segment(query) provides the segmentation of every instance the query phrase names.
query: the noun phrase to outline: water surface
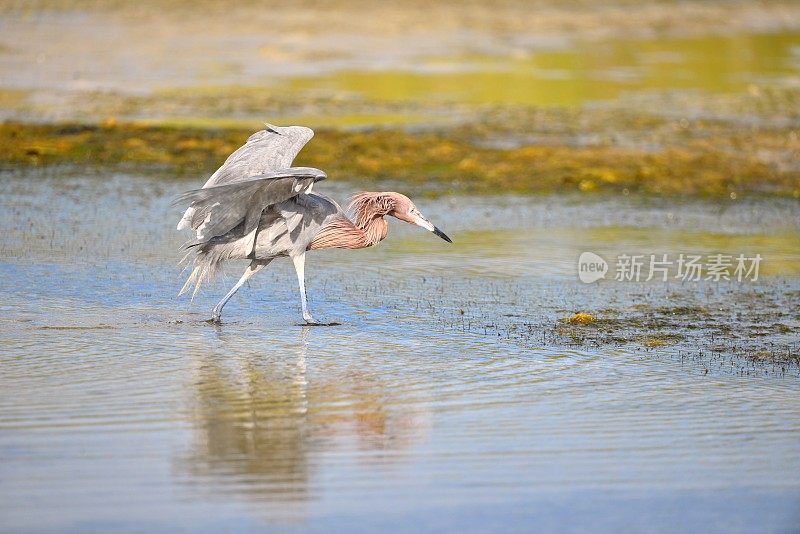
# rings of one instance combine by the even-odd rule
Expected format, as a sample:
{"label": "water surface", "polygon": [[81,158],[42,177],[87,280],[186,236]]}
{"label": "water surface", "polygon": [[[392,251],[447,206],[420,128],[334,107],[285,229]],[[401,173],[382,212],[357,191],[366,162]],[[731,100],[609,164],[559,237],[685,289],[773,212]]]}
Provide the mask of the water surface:
{"label": "water surface", "polygon": [[[560,320],[579,310],[613,308],[628,314],[638,305],[727,307],[749,295],[740,313],[767,312],[782,302],[787,333],[767,333],[767,342],[798,348],[798,209],[795,201],[745,201],[724,205],[604,198],[530,197],[419,199],[418,206],[455,239],[452,246],[420,230],[392,222],[388,240],[372,250],[314,253],[306,264],[312,305],[318,317],[343,323],[332,328],[301,328],[294,276],[288,262],[276,262],[229,303],[222,327],[205,324],[211,306],[235,279],[239,266],[192,302],[174,296],[182,285],[171,195],[194,185],[139,175],[88,175],[83,172],[32,171],[2,174],[1,220],[0,409],[0,524],[3,530],[216,529],[261,530],[278,526],[290,530],[458,529],[467,531],[552,529],[645,530],[790,531],[800,520],[800,390],[796,366],[757,365],[733,354],[700,355],[687,344],[650,349],[637,342],[568,344],[552,335]],[[580,284],[575,275],[577,253],[586,248],[607,255],[631,248],[655,252],[760,250],[768,259],[761,282],[749,285]],[[331,180],[326,189],[342,200],[357,187]]]}
{"label": "water surface", "polygon": [[519,50],[506,55],[467,55],[423,59],[400,68],[347,69],[322,76],[299,77],[292,82],[293,89],[354,93],[373,101],[452,101],[479,104],[492,103],[543,106],[575,106],[602,100],[617,100],[627,93],[661,91],[701,91],[712,94],[737,92],[759,84],[790,86],[797,83],[800,70],[800,33],[782,33],[719,35],[714,36],[611,40],[602,42],[578,42],[564,48],[547,50]]}
{"label": "water surface", "polygon": [[[308,10],[281,10],[268,20],[260,7],[244,5],[227,16],[238,17],[236,35],[230,35],[231,24],[225,16],[198,18],[194,12],[178,16],[172,10],[157,22],[139,13],[126,13],[125,6],[103,10],[34,10],[24,14],[12,11],[0,20],[0,116],[23,120],[101,120],[110,116],[149,121],[181,118],[181,124],[225,124],[278,119],[321,126],[349,127],[380,124],[424,124],[453,122],[486,105],[537,106],[577,106],[650,94],[739,94],[764,88],[795,88],[800,74],[800,33],[786,21],[776,28],[753,21],[751,25],[714,33],[678,28],[660,31],[614,29],[612,21],[597,19],[597,32],[569,28],[578,13],[600,15],[603,10],[588,5],[562,12],[564,28],[539,32],[519,26],[520,15],[500,14],[515,30],[478,23],[470,29],[443,31],[443,22],[454,23],[455,12],[438,22],[412,11],[416,23],[381,21],[392,27],[382,32],[377,17],[346,3],[338,13]],[[262,106],[231,105],[230,98],[244,88]],[[480,5],[466,5],[459,14],[474,22],[486,19]],[[665,9],[664,23],[673,15],[687,16],[658,4],[653,9]],[[456,104],[465,108],[440,110],[437,106]],[[330,22],[354,11],[350,21]],[[680,109],[686,106],[680,97],[675,99]]]}

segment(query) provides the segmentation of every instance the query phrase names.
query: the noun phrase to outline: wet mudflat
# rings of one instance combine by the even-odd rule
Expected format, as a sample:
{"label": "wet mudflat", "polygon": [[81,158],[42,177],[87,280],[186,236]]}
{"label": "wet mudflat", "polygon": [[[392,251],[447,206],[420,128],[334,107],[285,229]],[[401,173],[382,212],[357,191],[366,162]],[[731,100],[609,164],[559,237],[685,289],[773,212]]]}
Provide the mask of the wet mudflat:
{"label": "wet mudflat", "polygon": [[[797,362],[800,289],[797,204],[792,200],[686,201],[601,197],[444,197],[418,200],[418,206],[455,239],[453,247],[418,229],[391,223],[389,238],[373,250],[313,253],[307,266],[311,303],[319,319],[343,323],[332,328],[301,328],[294,276],[288,262],[276,262],[230,302],[222,326],[205,324],[211,306],[236,278],[238,266],[191,302],[174,297],[182,283],[170,198],[187,184],[163,177],[49,169],[2,174],[0,290],[3,296],[0,332],[0,522],[5,530],[151,528],[363,530],[409,526],[425,530],[449,527],[464,530],[593,527],[667,530],[702,526],[725,530],[791,531],[800,519],[800,406]],[[588,249],[610,261],[620,254],[760,254],[764,257],[758,281],[641,283],[604,280],[585,285],[577,279],[577,256]],[[341,202],[358,187],[330,180],[323,185]],[[592,314],[594,325],[566,322],[578,312]]]}
{"label": "wet mudflat", "polygon": [[[142,51],[140,69],[121,68],[130,55],[111,50],[102,73],[82,71],[81,53],[66,58],[52,50],[63,48],[62,36],[51,27],[66,26],[85,35],[85,50],[99,48],[106,15],[86,14],[83,18],[57,11],[44,16],[0,21],[0,29],[38,36],[30,41],[42,50],[0,49],[0,68],[10,75],[0,83],[0,118],[13,121],[0,125],[0,162],[3,166],[78,165],[139,171],[157,169],[194,175],[213,172],[222,160],[265,121],[316,127],[317,138],[302,152],[297,162],[373,182],[390,179],[447,193],[601,192],[726,196],[754,193],[800,198],[798,55],[800,35],[795,27],[768,32],[754,28],[717,35],[663,35],[620,39],[588,40],[564,33],[557,45],[522,41],[516,48],[498,47],[499,37],[484,36],[474,43],[480,50],[445,46],[420,49],[401,62],[382,61],[350,42],[347,62],[328,60],[316,62],[237,53],[243,73],[234,86],[221,79],[206,85],[193,62],[208,59],[200,52],[176,54],[187,73],[173,65],[152,65],[154,59]],[[68,89],[52,80],[71,68],[91,78]],[[171,76],[125,78],[132,72],[157,72],[159,68],[171,67]],[[173,33],[182,36],[195,29],[188,20]],[[311,71],[297,74],[289,68],[299,63]],[[295,45],[301,50],[318,45],[302,40]],[[33,54],[44,61],[26,70]],[[266,80],[253,73],[267,69],[272,75]],[[241,44],[223,39],[221,49]],[[723,49],[729,60],[716,61]],[[257,48],[257,37],[245,49]],[[149,45],[134,40],[133,47]]]}

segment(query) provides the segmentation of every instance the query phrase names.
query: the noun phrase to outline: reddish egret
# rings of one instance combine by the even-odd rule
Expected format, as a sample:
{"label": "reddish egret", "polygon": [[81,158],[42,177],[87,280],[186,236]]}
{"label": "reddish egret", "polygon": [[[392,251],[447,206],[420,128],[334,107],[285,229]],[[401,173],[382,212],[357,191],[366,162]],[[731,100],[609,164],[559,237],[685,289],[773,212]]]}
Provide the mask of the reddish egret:
{"label": "reddish egret", "polygon": [[325,172],[314,168],[290,166],[302,147],[314,136],[312,129],[299,126],[279,127],[267,125],[265,129],[252,135],[243,146],[232,153],[201,189],[186,192],[177,198],[176,203],[191,203],[178,225],[178,229],[191,228],[196,236],[184,246],[193,257],[194,268],[182,289],[181,295],[194,285],[194,292],[215,273],[223,261],[231,259],[249,259],[250,263],[241,278],[213,309],[212,321],[219,322],[224,305],[246,281],[277,257],[286,256],[292,259],[298,278],[303,318],[307,324],[318,324],[308,309],[304,278],[305,255],[307,251],[329,248],[357,249],[373,246],[386,237],[388,224],[383,217],[387,215],[424,228],[451,243],[450,238],[423,216],[409,198],[397,192],[362,192],[355,194],[349,208],[354,217],[352,221],[335,201],[326,196],[312,192],[313,184],[326,178]]}

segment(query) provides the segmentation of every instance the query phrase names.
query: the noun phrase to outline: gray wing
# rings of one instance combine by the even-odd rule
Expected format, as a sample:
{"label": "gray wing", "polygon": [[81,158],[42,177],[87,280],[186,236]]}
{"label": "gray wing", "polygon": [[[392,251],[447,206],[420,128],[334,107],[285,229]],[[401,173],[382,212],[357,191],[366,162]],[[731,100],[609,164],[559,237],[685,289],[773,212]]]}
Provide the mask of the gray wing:
{"label": "gray wing", "polygon": [[[304,167],[298,167],[275,171],[252,177],[246,180],[189,191],[177,197],[174,203],[179,204],[190,202],[193,210],[189,226],[196,231],[197,240],[188,245],[192,245],[206,242],[215,237],[225,234],[244,221],[246,235],[256,230],[263,210],[270,206],[290,199],[308,191],[314,183],[326,178],[325,172],[317,169]],[[255,233],[250,240],[254,243]]]}
{"label": "gray wing", "polygon": [[209,187],[247,180],[251,177],[269,172],[291,167],[294,159],[306,143],[313,137],[314,133],[311,129],[300,126],[279,127],[267,125],[266,129],[257,132],[250,136],[245,144],[232,153],[223,164],[209,179],[203,187]]}
{"label": "gray wing", "polygon": [[[265,129],[255,133],[249,137],[245,144],[232,153],[223,164],[209,179],[202,188],[206,188],[250,180],[259,175],[291,167],[293,160],[305,144],[313,137],[314,133],[311,129],[300,126],[279,127],[267,124]],[[193,204],[185,212],[177,226],[178,230],[190,227],[195,217],[196,210]]]}

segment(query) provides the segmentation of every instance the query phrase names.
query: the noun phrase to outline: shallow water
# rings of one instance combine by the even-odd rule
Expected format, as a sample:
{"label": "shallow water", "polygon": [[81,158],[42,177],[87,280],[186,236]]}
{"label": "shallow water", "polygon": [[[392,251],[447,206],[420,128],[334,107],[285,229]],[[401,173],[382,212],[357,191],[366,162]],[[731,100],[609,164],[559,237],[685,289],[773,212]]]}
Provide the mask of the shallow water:
{"label": "shallow water", "polygon": [[470,55],[424,59],[401,68],[346,70],[322,76],[300,77],[291,82],[294,89],[355,93],[374,101],[421,101],[442,100],[478,104],[493,103],[544,106],[574,106],[602,100],[615,100],[631,92],[696,90],[714,93],[741,91],[754,84],[795,85],[800,68],[800,33],[784,33],[723,35],[686,38],[621,39],[602,42],[578,42],[566,48],[552,50],[520,51],[506,55]]}
{"label": "shallow water", "polygon": [[[464,119],[455,111],[431,113],[438,104],[462,104],[469,108],[489,104],[536,106],[576,106],[652,93],[739,93],[764,87],[796,87],[800,70],[800,33],[785,22],[776,28],[753,21],[752,28],[699,35],[691,31],[605,31],[603,39],[593,32],[566,29],[541,33],[519,30],[507,32],[483,24],[469,30],[444,32],[433,21],[384,31],[361,11],[355,17],[366,28],[340,27],[312,11],[282,11],[270,20],[259,7],[242,6],[236,35],[232,36],[226,19],[198,18],[189,14],[154,20],[120,10],[34,10],[0,17],[0,116],[20,120],[98,120],[111,115],[149,121],[180,118],[182,124],[221,124],[251,120],[280,120],[319,126],[349,127],[378,124],[443,123]],[[259,108],[232,113],[228,96],[242,87],[276,96],[279,102],[296,101],[285,109],[270,108],[270,118]],[[131,109],[121,95],[149,95],[151,109]],[[321,109],[314,106],[317,98],[329,103]],[[188,101],[206,109],[185,109]],[[482,6],[469,5],[465,15]],[[397,106],[420,106],[417,111]],[[296,17],[312,17],[301,24]],[[484,16],[472,13],[478,22]]]}
{"label": "shallow water", "polygon": [[[288,262],[279,262],[249,284],[226,308],[223,326],[205,324],[211,305],[232,284],[239,266],[192,302],[174,297],[182,284],[170,197],[193,184],[135,175],[93,176],[71,171],[31,171],[1,175],[0,360],[0,524],[1,530],[260,529],[278,526],[291,530],[457,529],[467,531],[573,529],[670,531],[701,526],[719,531],[790,531],[800,521],[800,388],[797,368],[752,363],[734,354],[698,355],[691,337],[682,345],[648,349],[638,342],[568,344],[551,335],[558,320],[577,311],[613,308],[627,314],[637,306],[692,305],[722,310],[746,296],[745,313],[770,311],[790,330],[757,339],[798,350],[798,207],[795,201],[749,200],[721,204],[571,197],[444,198],[418,201],[419,207],[454,238],[454,246],[395,221],[385,242],[372,250],[315,253],[307,264],[312,306],[319,318],[343,323],[329,328],[300,328],[295,282]],[[656,252],[758,251],[766,257],[760,282],[748,284],[579,283],[575,258],[585,248],[609,256],[627,247]],[[356,187],[331,181],[325,189],[342,201]]]}

